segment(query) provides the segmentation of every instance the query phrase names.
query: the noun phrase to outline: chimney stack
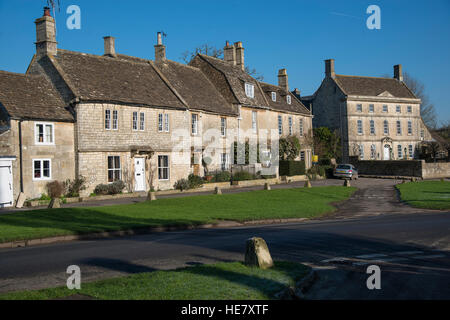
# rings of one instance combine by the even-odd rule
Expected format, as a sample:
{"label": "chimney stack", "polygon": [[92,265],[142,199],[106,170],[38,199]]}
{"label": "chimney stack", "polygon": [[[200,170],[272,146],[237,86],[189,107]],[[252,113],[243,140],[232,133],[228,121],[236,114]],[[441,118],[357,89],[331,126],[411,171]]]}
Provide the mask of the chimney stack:
{"label": "chimney stack", "polygon": [[157,44],[153,47],[155,47],[155,62],[164,62],[166,59],[166,49],[162,42],[162,36],[161,32],[158,32],[157,35]]}
{"label": "chimney stack", "polygon": [[329,77],[334,78],[335,76],[335,70],[334,59],[327,59],[329,60],[325,60],[325,73],[326,77]]}
{"label": "chimney stack", "polygon": [[44,7],[44,13],[42,17],[35,20],[36,28],[36,52],[37,56],[41,56],[49,54],[53,55],[57,55],[57,45],[55,31],[55,22],[53,17],[51,16],[49,7]]}
{"label": "chimney stack", "polygon": [[289,91],[288,78],[287,72],[286,69],[280,69],[278,73],[278,86],[284,89],[284,90]]}
{"label": "chimney stack", "polygon": [[397,65],[394,65],[394,78],[398,80],[399,81],[403,81],[402,66],[401,64]]}
{"label": "chimney stack", "polygon": [[224,48],[224,61],[229,63],[233,65],[236,65],[236,51],[234,46],[232,45],[227,41],[226,40],[226,45]]}
{"label": "chimney stack", "polygon": [[111,36],[106,36],[102,39],[104,39],[104,55],[106,56],[110,56],[114,57],[116,56],[115,47],[115,38]]}
{"label": "chimney stack", "polygon": [[234,43],[234,45],[236,53],[236,65],[240,67],[243,71],[245,70],[244,59],[244,49],[241,41]]}

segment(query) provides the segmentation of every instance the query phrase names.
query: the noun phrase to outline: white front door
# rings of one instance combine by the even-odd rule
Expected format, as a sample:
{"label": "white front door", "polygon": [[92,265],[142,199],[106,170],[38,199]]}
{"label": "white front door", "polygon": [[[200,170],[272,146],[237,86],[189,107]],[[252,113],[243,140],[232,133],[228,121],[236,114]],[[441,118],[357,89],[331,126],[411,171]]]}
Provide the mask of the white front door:
{"label": "white front door", "polygon": [[385,145],[384,148],[384,155],[383,159],[386,160],[390,160],[390,147],[389,145]]}
{"label": "white front door", "polygon": [[145,191],[146,187],[145,180],[145,162],[144,158],[134,158],[134,162],[135,166],[134,165],[135,185],[135,191]]}
{"label": "white front door", "polygon": [[8,207],[12,206],[14,201],[13,196],[13,184],[12,165],[12,161],[8,160],[0,160],[0,207]]}

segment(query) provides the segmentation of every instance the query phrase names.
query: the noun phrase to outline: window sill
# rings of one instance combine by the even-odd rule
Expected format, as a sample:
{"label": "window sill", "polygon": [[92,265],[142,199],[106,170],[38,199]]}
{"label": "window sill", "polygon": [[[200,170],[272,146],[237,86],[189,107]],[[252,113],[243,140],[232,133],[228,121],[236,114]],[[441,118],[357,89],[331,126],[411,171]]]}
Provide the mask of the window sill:
{"label": "window sill", "polygon": [[36,142],[35,145],[38,146],[53,146],[56,144],[54,143],[42,143]]}

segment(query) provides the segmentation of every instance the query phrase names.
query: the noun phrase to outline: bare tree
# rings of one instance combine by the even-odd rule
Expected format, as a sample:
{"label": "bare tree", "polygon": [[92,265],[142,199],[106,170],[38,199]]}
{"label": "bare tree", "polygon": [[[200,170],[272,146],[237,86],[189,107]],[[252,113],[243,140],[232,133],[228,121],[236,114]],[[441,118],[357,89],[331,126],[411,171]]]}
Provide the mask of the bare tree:
{"label": "bare tree", "polygon": [[[187,65],[197,54],[202,54],[221,59],[223,58],[223,49],[218,48],[211,46],[207,44],[203,44],[191,51],[188,50],[182,53],[181,58]],[[263,81],[264,77],[258,73],[256,69],[246,66],[244,71],[259,81]]]}
{"label": "bare tree", "polygon": [[403,77],[403,81],[408,87],[418,98],[422,100],[421,107],[421,116],[426,126],[433,129],[437,127],[437,118],[434,106],[430,101],[429,97],[426,93],[424,84],[418,80],[408,73],[404,71]]}

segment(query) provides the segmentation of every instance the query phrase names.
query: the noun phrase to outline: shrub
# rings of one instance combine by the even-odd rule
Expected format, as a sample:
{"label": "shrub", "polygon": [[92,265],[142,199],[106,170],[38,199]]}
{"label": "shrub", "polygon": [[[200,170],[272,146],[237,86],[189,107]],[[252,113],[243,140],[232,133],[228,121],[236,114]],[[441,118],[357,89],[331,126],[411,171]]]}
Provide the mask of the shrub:
{"label": "shrub", "polygon": [[319,165],[324,166],[330,166],[331,164],[331,160],[328,158],[323,158],[319,160]]}
{"label": "shrub", "polygon": [[189,188],[197,188],[202,186],[203,185],[203,181],[202,177],[192,174],[191,174],[188,176]]}
{"label": "shrub", "polygon": [[287,176],[304,175],[306,171],[305,168],[305,163],[304,161],[284,160],[280,160],[279,163],[279,175],[282,176]]}
{"label": "shrub", "polygon": [[240,171],[233,174],[233,180],[238,181],[252,180],[255,179],[255,175],[252,174],[248,172],[244,171]]}
{"label": "shrub", "polygon": [[79,176],[81,177],[74,179],[72,182],[69,178],[63,183],[65,190],[65,196],[68,197],[79,197],[80,191],[85,190],[86,188],[86,180],[83,176]]}
{"label": "shrub", "polygon": [[38,200],[51,200],[51,197],[50,197],[46,194],[44,192]]}
{"label": "shrub", "polygon": [[104,184],[100,184],[95,187],[94,192],[95,195],[105,195],[109,194],[109,185]]}
{"label": "shrub", "polygon": [[216,173],[211,181],[214,182],[226,182],[230,181],[231,175],[229,171],[223,171]]}
{"label": "shrub", "polygon": [[186,179],[180,179],[174,184],[174,188],[181,191],[189,189],[189,181]]}
{"label": "shrub", "polygon": [[118,180],[109,185],[109,194],[117,194],[122,193],[123,189],[125,188],[125,184],[122,180]]}
{"label": "shrub", "polygon": [[58,198],[62,196],[64,191],[64,187],[62,183],[58,181],[55,181],[47,183],[48,196],[49,194],[50,198],[54,199]]}
{"label": "shrub", "polygon": [[125,186],[124,182],[120,180],[119,180],[109,184],[100,184],[96,186],[94,190],[94,194],[99,195],[112,195],[121,193]]}

